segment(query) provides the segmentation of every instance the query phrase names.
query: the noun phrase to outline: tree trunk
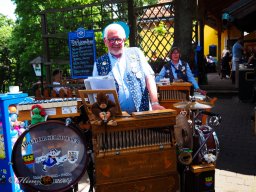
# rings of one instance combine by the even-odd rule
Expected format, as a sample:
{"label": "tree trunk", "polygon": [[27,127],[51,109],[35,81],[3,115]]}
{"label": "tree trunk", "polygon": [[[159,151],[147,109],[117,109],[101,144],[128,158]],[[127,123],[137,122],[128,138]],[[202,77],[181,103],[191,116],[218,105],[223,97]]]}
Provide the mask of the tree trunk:
{"label": "tree trunk", "polygon": [[188,62],[189,62],[190,56],[193,50],[192,49],[192,24],[196,7],[196,0],[175,0],[174,3],[175,14],[174,23],[174,45],[172,46],[176,46],[180,48],[182,53],[182,59]]}

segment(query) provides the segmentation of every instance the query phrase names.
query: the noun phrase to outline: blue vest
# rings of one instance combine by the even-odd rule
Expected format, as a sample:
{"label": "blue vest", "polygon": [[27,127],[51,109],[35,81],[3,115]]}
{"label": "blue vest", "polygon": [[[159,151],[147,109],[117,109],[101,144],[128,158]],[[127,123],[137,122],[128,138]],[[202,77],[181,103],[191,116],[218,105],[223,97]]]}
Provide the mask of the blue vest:
{"label": "blue vest", "polygon": [[[145,75],[141,69],[141,63],[140,58],[138,52],[138,48],[126,48],[124,49],[126,57],[127,58],[125,58],[127,66],[125,76],[124,78],[127,82],[129,91],[131,94],[135,105],[136,111],[148,111],[149,109],[149,96],[148,91],[146,87]],[[106,54],[96,59],[96,64],[97,70],[99,75],[102,76],[108,75],[108,74],[112,69],[112,68],[108,54]],[[119,89],[119,86],[116,80],[115,80],[117,91],[118,93]]]}
{"label": "blue vest", "polygon": [[[186,66],[187,66],[186,62],[182,61],[182,65],[181,66],[180,64],[178,69],[175,69],[176,73],[177,73],[177,77],[178,79],[182,79],[185,83],[186,82],[188,81],[187,72],[186,74],[187,69]],[[170,78],[170,82],[173,82],[174,78],[173,72],[172,70],[172,66],[173,64],[171,62],[170,60],[170,62],[164,65],[166,72],[164,77],[166,78]],[[167,73],[169,70],[169,74]],[[173,67],[175,68],[174,65]]]}

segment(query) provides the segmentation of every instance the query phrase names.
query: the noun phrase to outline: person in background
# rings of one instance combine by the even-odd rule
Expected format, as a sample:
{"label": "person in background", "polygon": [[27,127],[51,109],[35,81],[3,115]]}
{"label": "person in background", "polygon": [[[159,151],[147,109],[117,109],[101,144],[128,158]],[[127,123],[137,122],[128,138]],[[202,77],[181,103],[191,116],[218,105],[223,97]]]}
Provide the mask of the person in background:
{"label": "person in background", "polygon": [[160,110],[165,108],[159,104],[157,94],[157,90],[155,81],[154,77],[154,73],[152,69],[148,63],[143,53],[140,49],[135,47],[127,48],[124,45],[126,38],[125,28],[120,24],[116,23],[112,23],[104,29],[104,41],[105,45],[108,49],[108,53],[96,59],[94,66],[93,72],[93,76],[104,76],[106,75],[111,76],[115,79],[116,87],[118,95],[119,102],[122,110],[130,113],[138,111],[146,111],[151,109],[156,110]]}
{"label": "person in background", "polygon": [[231,60],[230,53],[228,52],[227,51],[225,55],[222,59],[221,64],[221,79],[228,79],[230,75],[230,64],[229,64]]}
{"label": "person in background", "polygon": [[250,46],[246,48],[244,46],[244,49],[243,54],[244,52],[243,56],[244,62],[247,62],[253,53],[253,47],[250,47]]}
{"label": "person in background", "polygon": [[170,58],[171,60],[165,65],[164,65],[159,74],[156,78],[157,83],[158,82],[163,78],[170,78],[170,82],[177,81],[181,81],[188,82],[192,83],[194,90],[204,95],[206,94],[206,91],[204,91],[200,89],[198,84],[194,77],[188,64],[180,59],[181,57],[181,52],[179,48],[177,47],[173,47],[170,52]]}
{"label": "person in background", "polygon": [[238,77],[238,73],[239,65],[241,61],[243,54],[244,49],[242,43],[243,45],[243,39],[240,37],[234,45],[233,44],[232,51],[232,75],[231,73],[232,79],[232,84],[235,84],[236,83],[238,87],[238,82],[236,82],[236,80]]}
{"label": "person in background", "polygon": [[68,89],[62,86],[61,87],[62,72],[61,70],[57,69],[56,68],[53,72],[52,77],[53,77],[53,81],[52,84],[54,85],[53,90],[57,93],[55,94],[59,94],[61,89],[62,90],[64,90],[62,91],[66,94],[64,95],[67,95]]}
{"label": "person in background", "polygon": [[252,55],[248,58],[248,62],[247,62],[249,67],[256,68],[256,50],[254,49],[251,54]]}
{"label": "person in background", "polygon": [[214,57],[212,57],[212,56],[208,54],[206,57],[206,66],[207,72],[215,72],[216,70],[216,63],[214,59]]}
{"label": "person in background", "polygon": [[230,55],[230,51],[226,45],[224,49],[223,49],[221,58],[225,57],[225,56],[228,51]]}

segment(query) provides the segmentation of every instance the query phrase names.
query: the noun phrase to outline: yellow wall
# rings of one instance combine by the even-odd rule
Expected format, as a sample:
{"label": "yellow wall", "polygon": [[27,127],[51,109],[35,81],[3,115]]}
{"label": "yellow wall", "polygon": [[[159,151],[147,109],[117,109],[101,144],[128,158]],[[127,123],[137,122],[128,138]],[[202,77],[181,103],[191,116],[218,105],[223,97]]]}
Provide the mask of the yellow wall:
{"label": "yellow wall", "polygon": [[[218,39],[217,30],[214,29],[207,25],[205,25],[204,32],[204,53],[205,55],[209,54],[209,46],[212,45],[216,45],[217,47],[217,55],[218,53],[218,48],[219,50],[218,43]],[[221,49],[220,47],[221,53],[225,46],[227,46],[228,34],[229,33],[229,38],[230,40],[237,39],[240,37],[241,33],[236,27],[231,26],[229,29],[229,31],[227,29],[222,32],[221,35]],[[230,49],[232,49],[231,46]]]}
{"label": "yellow wall", "polygon": [[[217,55],[218,53],[219,48],[218,45],[218,34],[217,30],[214,29],[207,25],[205,25],[204,32],[204,54],[207,55],[209,54],[209,46],[212,45],[216,45],[217,49]],[[221,37],[221,45],[220,50],[222,51],[224,48],[226,46],[228,37],[227,30],[226,30],[222,32]],[[217,57],[218,59],[218,56]]]}
{"label": "yellow wall", "polygon": [[205,24],[204,31],[204,54],[207,55],[209,54],[209,46],[212,45],[216,45],[217,47],[217,53],[218,51],[218,44],[217,31],[214,29],[206,25]]}

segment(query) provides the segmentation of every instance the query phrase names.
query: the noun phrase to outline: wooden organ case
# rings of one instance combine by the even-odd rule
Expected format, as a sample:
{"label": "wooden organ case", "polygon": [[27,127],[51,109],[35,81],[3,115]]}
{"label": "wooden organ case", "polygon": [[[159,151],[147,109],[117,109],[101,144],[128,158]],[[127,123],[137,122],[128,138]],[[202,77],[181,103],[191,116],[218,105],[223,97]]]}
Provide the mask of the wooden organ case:
{"label": "wooden organ case", "polygon": [[[96,192],[111,192],[115,191],[130,192],[154,192],[158,191],[165,192],[176,192],[179,187],[179,179],[177,170],[176,149],[174,145],[173,132],[173,126],[175,123],[176,111],[171,109],[158,111],[136,112],[131,115],[123,112],[120,116],[116,117],[117,126],[96,125],[92,124],[93,139],[93,143],[95,162]],[[85,101],[84,97],[86,94],[86,90],[78,90],[83,101]]]}
{"label": "wooden organ case", "polygon": [[165,108],[172,109],[177,109],[173,107],[173,105],[174,103],[182,101],[189,101],[190,91],[192,84],[187,82],[175,82],[168,85],[158,85],[157,88],[158,88],[159,100],[160,105],[164,106]]}

